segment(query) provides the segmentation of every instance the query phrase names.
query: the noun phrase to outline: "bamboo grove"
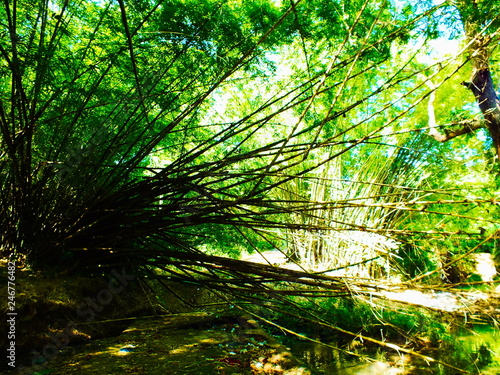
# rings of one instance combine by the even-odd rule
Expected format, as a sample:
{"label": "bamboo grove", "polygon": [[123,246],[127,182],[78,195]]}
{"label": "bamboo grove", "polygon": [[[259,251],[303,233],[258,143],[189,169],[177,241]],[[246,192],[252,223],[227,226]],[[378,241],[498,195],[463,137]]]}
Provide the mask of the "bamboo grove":
{"label": "bamboo grove", "polygon": [[[57,272],[97,274],[118,266],[128,266],[144,280],[165,279],[198,284],[242,303],[291,312],[320,324],[329,324],[327,311],[304,311],[294,298],[347,297],[368,295],[395,282],[389,275],[398,275],[398,288],[406,288],[426,280],[432,284],[463,281],[449,270],[477,249],[497,254],[498,202],[497,122],[498,97],[484,107],[484,87],[494,83],[499,29],[498,8],[494,1],[421,2],[296,0],[282,3],[259,0],[225,1],[209,0],[107,1],[33,0],[5,2],[0,6],[0,194],[1,250],[4,257],[13,256],[32,268]],[[287,268],[235,260],[241,252],[261,252],[274,249],[285,255],[294,266]],[[429,50],[434,41],[444,36],[461,42],[452,54]]]}

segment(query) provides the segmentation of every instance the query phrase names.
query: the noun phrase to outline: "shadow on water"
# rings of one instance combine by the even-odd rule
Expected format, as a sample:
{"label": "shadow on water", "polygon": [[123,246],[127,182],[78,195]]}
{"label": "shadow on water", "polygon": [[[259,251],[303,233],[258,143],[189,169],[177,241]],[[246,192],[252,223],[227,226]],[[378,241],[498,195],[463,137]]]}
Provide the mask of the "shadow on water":
{"label": "shadow on water", "polygon": [[[311,368],[316,369],[318,374],[342,375],[394,375],[398,374],[417,375],[456,375],[457,371],[437,363],[430,363],[420,358],[401,353],[385,353],[379,350],[374,352],[361,347],[356,350],[358,354],[365,355],[371,359],[362,359],[347,355],[336,350],[315,343],[294,341],[287,344],[293,353]],[[427,354],[436,359],[462,369],[471,374],[494,375],[500,374],[500,330],[496,327],[489,325],[478,325],[467,329],[462,328],[451,334],[450,340]]]}

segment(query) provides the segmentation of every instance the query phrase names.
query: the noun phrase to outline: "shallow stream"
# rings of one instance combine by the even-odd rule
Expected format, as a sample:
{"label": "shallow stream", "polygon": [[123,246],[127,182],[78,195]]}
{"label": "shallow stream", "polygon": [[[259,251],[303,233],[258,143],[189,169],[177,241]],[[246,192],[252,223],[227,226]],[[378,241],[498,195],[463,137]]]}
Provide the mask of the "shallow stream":
{"label": "shallow stream", "polygon": [[[371,359],[347,359],[336,351],[315,343],[294,341],[288,344],[292,353],[309,366],[323,374],[338,375],[394,375],[398,374],[417,375],[428,375],[432,374],[445,375],[458,374],[455,370],[438,363],[427,362],[423,359],[402,353],[383,355],[381,351],[369,353],[362,348],[355,351],[359,354],[365,355]],[[470,373],[474,373],[486,375],[500,375],[500,329],[491,325],[476,325],[470,328],[461,329],[451,334],[461,350],[453,352],[448,352],[443,348],[433,350],[428,355],[436,359],[459,367],[468,364]]]}

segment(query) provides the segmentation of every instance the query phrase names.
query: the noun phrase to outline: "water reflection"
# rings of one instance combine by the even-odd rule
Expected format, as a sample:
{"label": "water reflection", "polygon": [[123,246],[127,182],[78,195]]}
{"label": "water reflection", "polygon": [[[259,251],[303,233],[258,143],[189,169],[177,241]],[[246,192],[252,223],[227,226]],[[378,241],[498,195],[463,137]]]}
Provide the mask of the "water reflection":
{"label": "water reflection", "polygon": [[[316,343],[302,342],[290,342],[289,346],[294,355],[301,358],[309,366],[317,370],[318,374],[341,375],[397,375],[401,374],[414,375],[447,375],[456,374],[455,370],[446,367],[437,363],[428,363],[420,359],[404,354],[399,355],[395,354],[387,355],[380,353],[371,355],[379,360],[367,361],[349,357],[343,353]],[[494,326],[483,325],[459,330],[453,334],[457,344],[453,352],[448,351],[444,348],[440,348],[433,356],[440,361],[454,365],[471,373],[489,375],[495,375],[500,374],[500,330]],[[358,352],[362,354],[363,348],[358,348]]]}

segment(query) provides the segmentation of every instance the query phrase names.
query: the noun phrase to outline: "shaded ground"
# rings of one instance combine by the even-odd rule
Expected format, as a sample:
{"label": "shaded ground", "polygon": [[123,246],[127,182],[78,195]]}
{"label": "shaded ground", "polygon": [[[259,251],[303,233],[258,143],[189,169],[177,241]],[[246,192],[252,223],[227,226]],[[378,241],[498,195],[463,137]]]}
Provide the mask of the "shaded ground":
{"label": "shaded ground", "polygon": [[277,343],[258,327],[257,322],[248,318],[227,316],[215,317],[201,313],[190,313],[151,319],[137,319],[120,336],[97,340],[67,348],[47,363],[34,368],[40,373],[68,374],[208,374],[310,374],[285,348]]}
{"label": "shaded ground", "polygon": [[[34,273],[26,269],[17,269],[15,282],[16,332],[16,370],[11,371],[2,360],[3,373],[50,374],[218,374],[310,374],[290,353],[262,330],[254,320],[240,316],[241,312],[227,311],[227,307],[221,309],[213,295],[191,285],[167,284],[160,294],[146,288],[128,275],[126,270],[115,270],[106,277],[53,277],[47,273]],[[8,348],[6,319],[2,319],[1,348]],[[2,296],[7,294],[7,274],[2,272],[0,290]],[[1,300],[1,306],[4,317],[7,312],[7,300]]]}
{"label": "shaded ground", "polygon": [[[132,280],[123,277],[127,275],[125,270],[116,270],[114,274],[110,273],[109,277],[96,276],[90,277],[55,277],[49,273],[34,272],[21,268],[16,269],[14,284],[8,284],[6,268],[2,263],[0,278],[0,296],[7,296],[8,286],[14,285],[15,292],[9,306],[7,298],[2,298],[0,305],[4,318],[8,313],[15,313],[15,340],[17,362],[27,362],[29,353],[35,350],[41,352],[53,345],[54,340],[58,342],[55,350],[73,344],[87,342],[90,338],[95,339],[120,334],[130,323],[119,318],[149,314],[154,313],[154,307],[139,289],[139,285]],[[0,337],[0,346],[6,349],[8,342],[6,319],[1,320],[2,333]],[[1,367],[6,364],[2,360]],[[6,309],[13,307],[13,311]]]}

